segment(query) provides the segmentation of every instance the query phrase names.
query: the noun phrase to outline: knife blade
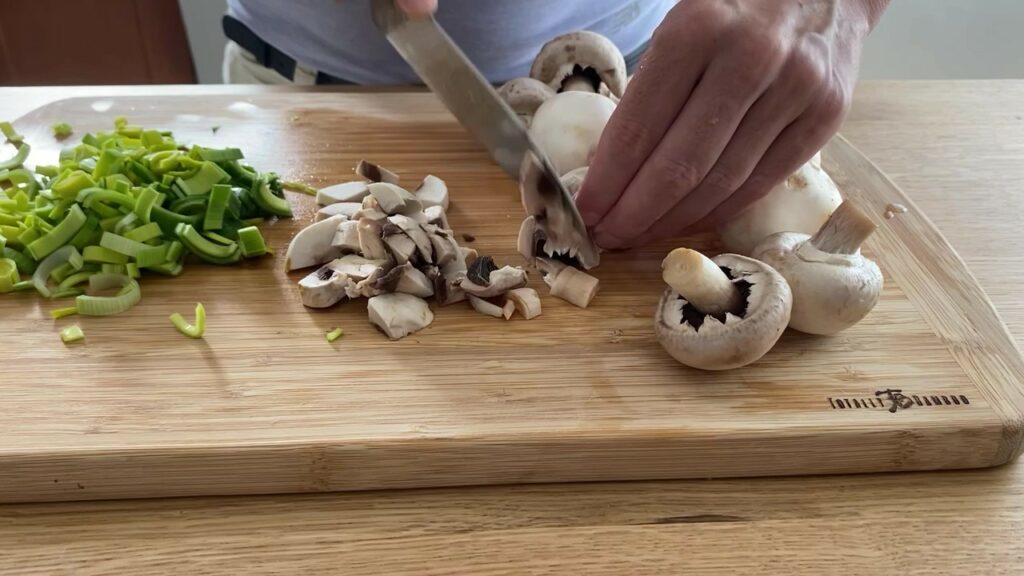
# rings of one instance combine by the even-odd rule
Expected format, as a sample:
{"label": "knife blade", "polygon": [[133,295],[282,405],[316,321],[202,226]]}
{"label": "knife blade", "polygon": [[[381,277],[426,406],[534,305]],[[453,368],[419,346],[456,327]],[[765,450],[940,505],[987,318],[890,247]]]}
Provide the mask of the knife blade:
{"label": "knife blade", "polygon": [[524,206],[536,206],[531,211],[539,223],[557,222],[560,229],[547,231],[554,237],[575,239],[577,256],[586,269],[597,265],[599,251],[590,239],[582,219],[570,194],[562,184],[559,175],[546,155],[532,139],[523,123],[433,17],[410,18],[398,8],[394,0],[372,0],[371,9],[374,22],[396,50],[466,129],[487,148],[494,159],[505,171],[521,182],[528,161],[540,172],[541,186],[529,192],[537,197],[526,199],[524,190]]}

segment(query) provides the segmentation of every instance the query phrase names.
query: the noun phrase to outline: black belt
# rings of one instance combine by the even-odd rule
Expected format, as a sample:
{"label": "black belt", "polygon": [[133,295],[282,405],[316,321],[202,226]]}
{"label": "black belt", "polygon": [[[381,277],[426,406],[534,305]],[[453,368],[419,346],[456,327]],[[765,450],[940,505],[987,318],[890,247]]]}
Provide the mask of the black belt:
{"label": "black belt", "polygon": [[[225,15],[222,20],[223,30],[227,38],[233,41],[252,54],[260,65],[274,70],[289,80],[294,80],[296,61],[270,44],[265,41],[243,23],[229,15]],[[642,46],[625,57],[628,73],[632,73],[640,58],[649,46],[649,42],[645,42]],[[316,84],[329,85],[333,84],[352,85],[352,82],[317,71]]]}

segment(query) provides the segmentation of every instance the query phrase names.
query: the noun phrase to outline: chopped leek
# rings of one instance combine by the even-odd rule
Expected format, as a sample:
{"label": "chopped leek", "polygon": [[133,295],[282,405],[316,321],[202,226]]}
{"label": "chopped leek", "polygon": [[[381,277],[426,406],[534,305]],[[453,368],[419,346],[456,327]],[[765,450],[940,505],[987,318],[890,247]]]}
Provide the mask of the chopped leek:
{"label": "chopped leek", "polygon": [[206,324],[206,317],[205,308],[202,303],[197,303],[195,310],[195,325],[189,325],[182,315],[178,313],[173,313],[169,319],[177,330],[184,335],[196,339],[202,338],[205,332]]}
{"label": "chopped leek", "polygon": [[87,218],[79,205],[75,204],[71,208],[66,217],[46,235],[34,241],[26,247],[28,252],[36,261],[42,259],[69,242],[85,223]]}
{"label": "chopped leek", "polygon": [[58,308],[50,311],[50,315],[52,319],[58,319],[63,318],[69,316],[78,314],[78,311],[76,307],[66,307],[64,308]]}
{"label": "chopped leek", "polygon": [[18,147],[16,154],[12,157],[6,160],[0,160],[0,170],[7,169],[12,169],[21,167],[28,157],[31,150],[31,147],[26,143],[20,143]]}
{"label": "chopped leek", "polygon": [[0,259],[0,293],[10,292],[14,290],[14,286],[20,282],[20,276],[16,262],[12,259]]}
{"label": "chopped leek", "polygon": [[60,332],[60,339],[66,344],[68,344],[84,340],[85,336],[81,328],[77,325],[73,325],[65,328]]}
{"label": "chopped leek", "polygon": [[178,188],[187,195],[194,195],[207,194],[212,189],[214,185],[225,183],[231,180],[230,175],[221,168],[215,162],[203,162],[201,166],[196,174],[187,179],[178,178],[175,183]]}
{"label": "chopped leek", "polygon": [[248,258],[262,256],[269,253],[264,239],[258,228],[254,226],[250,226],[238,230],[239,244],[243,257]]}
{"label": "chopped leek", "polygon": [[284,217],[292,217],[292,212],[287,200],[274,194],[267,179],[259,178],[254,181],[253,188],[251,192],[251,196],[256,204],[265,211],[271,214]]}
{"label": "chopped leek", "polygon": [[86,262],[118,264],[126,264],[129,260],[128,256],[122,254],[101,246],[87,246],[83,252],[83,257]]}
{"label": "chopped leek", "polygon": [[126,276],[98,274],[90,278],[90,290],[100,290],[115,287],[117,282],[122,282],[123,289],[117,296],[109,297],[86,295],[81,295],[76,298],[76,306],[80,314],[90,316],[103,316],[119,314],[128,310],[138,303],[141,298],[141,291],[137,281]]}
{"label": "chopped leek", "polygon": [[68,245],[60,248],[52,253],[38,265],[32,279],[33,283],[40,294],[45,297],[51,297],[53,294],[47,285],[47,281],[52,271],[58,267],[68,262],[72,255],[79,252],[72,246]]}
{"label": "chopped leek", "polygon": [[198,148],[198,156],[203,160],[217,163],[224,162],[242,160],[244,156],[239,148],[234,148],[216,149]]}
{"label": "chopped leek", "polygon": [[23,142],[23,137],[19,134],[16,131],[10,122],[0,122],[0,131],[7,141],[13,144],[19,144]]}
{"label": "chopped leek", "polygon": [[281,185],[283,189],[310,195],[315,197],[319,193],[319,189],[297,181],[282,181]]}
{"label": "chopped leek", "polygon": [[59,140],[65,139],[69,137],[73,134],[73,129],[70,124],[63,122],[57,122],[52,127],[53,136]]}
{"label": "chopped leek", "polygon": [[187,224],[179,224],[176,228],[176,234],[183,245],[205,261],[216,264],[231,264],[236,262],[241,258],[241,253],[237,244],[224,245],[215,243],[205,238],[193,227]]}
{"label": "chopped leek", "polygon": [[342,328],[338,327],[331,330],[326,333],[326,340],[330,343],[334,342],[343,336],[344,332]]}
{"label": "chopped leek", "polygon": [[131,240],[122,236],[108,232],[104,232],[101,238],[100,246],[129,257],[134,258],[138,256],[140,251],[151,248],[145,244]]}
{"label": "chopped leek", "polygon": [[233,196],[231,186],[218,184],[213,187],[209,196],[209,200],[207,204],[203,226],[204,231],[219,230],[223,227],[224,215],[227,208],[229,200]]}
{"label": "chopped leek", "polygon": [[144,243],[150,240],[159,238],[162,234],[159,224],[152,222],[128,231],[123,234],[126,239]]}

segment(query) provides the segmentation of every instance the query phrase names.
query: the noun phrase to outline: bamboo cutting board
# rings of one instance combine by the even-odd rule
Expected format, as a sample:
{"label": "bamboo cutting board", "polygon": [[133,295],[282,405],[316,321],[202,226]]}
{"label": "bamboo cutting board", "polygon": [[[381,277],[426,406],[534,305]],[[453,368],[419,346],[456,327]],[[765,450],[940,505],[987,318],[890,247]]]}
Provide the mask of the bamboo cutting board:
{"label": "bamboo cutting board", "polygon": [[[389,342],[366,322],[365,299],[322,312],[303,308],[294,283],[303,274],[283,272],[283,253],[292,234],[312,219],[312,199],[291,195],[297,218],[263,225],[276,257],[227,269],[191,263],[180,278],[144,278],[142,303],[121,317],[50,320],[47,312],[58,305],[27,293],[0,297],[0,336],[5,360],[0,379],[0,502],[373,489],[476,484],[835,473],[983,467],[1007,463],[1021,452],[1024,363],[992,306],[952,248],[893,184],[841,138],[824,150],[825,165],[844,191],[879,217],[889,202],[906,203],[911,212],[884,223],[866,247],[885,272],[886,288],[877,309],[858,326],[827,339],[788,332],[766,357],[752,366],[725,373],[706,373],[679,366],[653,340],[653,313],[661,291],[659,260],[682,240],[606,256],[597,271],[603,291],[586,311],[545,296],[543,316],[531,321],[485,318],[463,304],[437,309],[432,327],[398,342]],[[55,121],[69,121],[79,134],[109,127],[115,115],[127,115],[132,123],[172,129],[179,138],[210,146],[242,146],[253,165],[321,186],[350,179],[360,157],[380,162],[413,184],[430,172],[446,180],[452,192],[452,227],[477,238],[471,245],[501,263],[520,264],[514,241],[522,215],[516,187],[429,94],[296,94],[276,93],[243,98],[224,96],[66,100],[38,110],[14,123],[36,148],[32,162],[51,162],[58,152],[48,129]],[[206,303],[210,319],[205,340],[195,341],[177,335],[166,318],[173,311],[189,313],[197,300]],[[85,345],[65,347],[57,337],[60,326],[80,322],[88,337]],[[345,338],[328,345],[322,334],[336,325],[345,328]],[[714,253],[713,238],[686,238],[685,243]]]}

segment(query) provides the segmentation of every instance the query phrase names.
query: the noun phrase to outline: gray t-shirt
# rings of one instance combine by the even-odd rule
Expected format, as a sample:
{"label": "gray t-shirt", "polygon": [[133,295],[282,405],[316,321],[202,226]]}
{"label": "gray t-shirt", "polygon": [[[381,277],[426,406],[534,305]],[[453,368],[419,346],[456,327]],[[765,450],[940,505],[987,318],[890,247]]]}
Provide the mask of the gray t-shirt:
{"label": "gray t-shirt", "polygon": [[[497,83],[528,74],[529,66],[542,44],[560,34],[578,30],[590,30],[608,36],[627,56],[642,47],[676,0],[439,0],[437,20],[490,81]],[[418,82],[418,78],[375,28],[370,16],[369,0],[229,0],[229,13],[244,23],[264,40],[302,64],[336,77],[360,84],[405,84]]]}

